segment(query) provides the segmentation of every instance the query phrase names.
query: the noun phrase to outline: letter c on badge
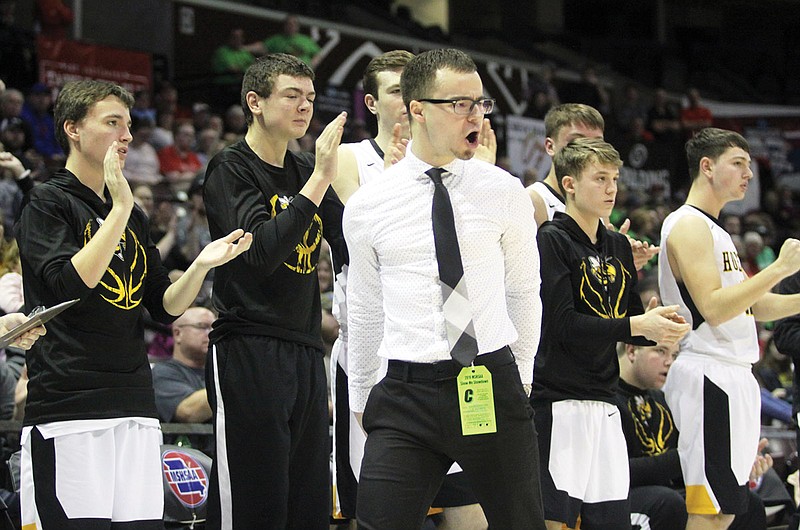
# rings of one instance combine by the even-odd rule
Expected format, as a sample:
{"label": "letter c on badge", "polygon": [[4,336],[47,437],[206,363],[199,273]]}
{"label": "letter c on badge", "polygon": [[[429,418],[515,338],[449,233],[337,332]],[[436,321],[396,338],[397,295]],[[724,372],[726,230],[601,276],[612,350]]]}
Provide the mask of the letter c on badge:
{"label": "letter c on badge", "polygon": [[464,395],[464,402],[468,403],[472,401],[473,397],[473,390],[471,389],[466,389]]}

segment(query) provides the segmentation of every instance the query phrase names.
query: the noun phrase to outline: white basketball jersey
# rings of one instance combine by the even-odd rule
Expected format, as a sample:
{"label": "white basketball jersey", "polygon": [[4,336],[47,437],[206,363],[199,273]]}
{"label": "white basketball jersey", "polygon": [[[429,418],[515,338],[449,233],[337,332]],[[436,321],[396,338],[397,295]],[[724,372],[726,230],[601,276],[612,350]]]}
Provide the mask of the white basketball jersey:
{"label": "white basketball jersey", "polygon": [[713,238],[713,251],[723,288],[738,284],[747,278],[739,259],[738,254],[729,234],[713,218],[692,206],[684,205],[666,218],[662,226],[659,259],[659,285],[663,305],[680,305],[679,313],[691,324],[692,329],[681,342],[681,351],[726,358],[739,363],[754,363],[760,358],[755,320],[751,309],[718,326],[712,326],[704,321],[684,284],[678,284],[669,265],[667,242],[671,231],[679,219],[691,215],[705,220]]}
{"label": "white basketball jersey", "polygon": [[538,181],[532,185],[533,189],[542,197],[547,209],[548,220],[553,220],[555,212],[565,212],[565,204],[563,200],[551,190],[552,189],[542,181]]}
{"label": "white basketball jersey", "polygon": [[[366,139],[359,142],[343,144],[343,147],[351,150],[356,158],[359,175],[359,187],[380,176],[384,170],[384,163],[383,154],[374,139]],[[347,324],[346,295],[348,263],[342,263],[340,271],[335,274],[334,295],[332,313],[339,323],[340,327],[338,342],[347,344]],[[346,371],[346,355],[343,355],[340,361]],[[334,266],[334,271],[340,268]]]}
{"label": "white basketball jersey", "polygon": [[352,150],[357,160],[359,173],[359,184],[363,185],[383,173],[384,169],[384,163],[383,154],[377,144],[373,139],[366,139],[356,143],[344,144],[345,147]]}

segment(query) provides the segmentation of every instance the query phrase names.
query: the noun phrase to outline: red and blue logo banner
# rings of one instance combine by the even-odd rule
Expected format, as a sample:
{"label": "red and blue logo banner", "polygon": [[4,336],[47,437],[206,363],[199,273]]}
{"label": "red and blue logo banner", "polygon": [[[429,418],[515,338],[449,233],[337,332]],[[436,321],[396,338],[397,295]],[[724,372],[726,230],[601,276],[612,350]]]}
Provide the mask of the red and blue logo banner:
{"label": "red and blue logo banner", "polygon": [[189,508],[194,508],[206,502],[208,494],[208,477],[204,469],[198,461],[191,456],[181,451],[169,450],[162,453],[162,468],[166,481],[175,497],[185,506]]}

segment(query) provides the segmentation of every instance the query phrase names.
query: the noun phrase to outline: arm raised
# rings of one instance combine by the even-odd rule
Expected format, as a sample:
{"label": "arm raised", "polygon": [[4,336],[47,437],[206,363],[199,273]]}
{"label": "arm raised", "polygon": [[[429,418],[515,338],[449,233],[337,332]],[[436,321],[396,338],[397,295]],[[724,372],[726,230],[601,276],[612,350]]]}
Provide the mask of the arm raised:
{"label": "arm raised", "polygon": [[134,204],[131,189],[122,173],[117,144],[116,140],[109,147],[104,159],[104,181],[112,200],[112,208],[95,235],[71,259],[72,264],[80,277],[89,288],[94,288],[104,275],[124,232]]}
{"label": "arm raised", "polygon": [[164,292],[163,301],[164,308],[169,314],[177,316],[183,313],[193,302],[197,296],[207,273],[211,268],[221,265],[235,258],[250,248],[253,238],[252,233],[246,233],[238,228],[226,236],[210,243],[204,248],[182,276]]}
{"label": "arm raised", "polygon": [[[713,239],[707,224],[703,219],[688,215],[677,222],[667,241],[669,264],[677,281],[684,283],[701,315],[711,326],[717,326],[753,308],[758,318],[770,314],[771,303],[766,305],[770,308],[759,308],[758,304],[777,283],[800,267],[800,241],[789,240],[785,243],[777,260],[762,271],[738,284],[723,288],[719,272],[713,252]],[[800,309],[800,304],[793,304],[797,306],[795,312]]]}
{"label": "arm raised", "polygon": [[344,205],[352,195],[359,189],[359,174],[357,160],[354,152],[343,144],[338,147],[337,173],[332,183],[332,187]]}

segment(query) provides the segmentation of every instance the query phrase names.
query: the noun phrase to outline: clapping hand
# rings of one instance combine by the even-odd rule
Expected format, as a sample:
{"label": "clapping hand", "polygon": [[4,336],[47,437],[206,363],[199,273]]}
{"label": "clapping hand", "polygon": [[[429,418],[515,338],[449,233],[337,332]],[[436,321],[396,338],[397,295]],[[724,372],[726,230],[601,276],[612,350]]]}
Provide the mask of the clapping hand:
{"label": "clapping hand", "polygon": [[252,234],[241,229],[236,229],[229,234],[206,245],[195,260],[198,265],[206,269],[208,269],[222,265],[235,258],[250,248],[253,240]]}
{"label": "clapping hand", "polygon": [[479,145],[475,153],[475,158],[492,164],[496,164],[497,142],[496,135],[488,118],[483,118],[482,125],[478,139]]}
{"label": "clapping hand", "polygon": [[[619,229],[619,233],[626,236],[630,244],[633,255],[635,270],[640,270],[660,251],[660,247],[649,243],[645,241],[640,241],[635,239],[628,235],[630,224],[630,219],[626,219]],[[606,224],[607,230],[617,231],[615,227],[609,222]]]}
{"label": "clapping hand", "polygon": [[104,179],[105,185],[108,190],[113,202],[114,207],[118,205],[132,209],[134,202],[132,193],[130,187],[121,170],[121,163],[119,155],[119,143],[115,140],[108,148],[104,160]]}
{"label": "clapping hand", "polygon": [[403,159],[405,156],[409,140],[402,137],[402,126],[400,123],[396,123],[393,127],[392,132],[392,140],[384,156],[384,167],[387,168]]}

